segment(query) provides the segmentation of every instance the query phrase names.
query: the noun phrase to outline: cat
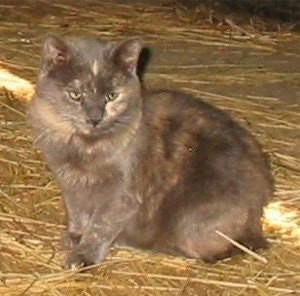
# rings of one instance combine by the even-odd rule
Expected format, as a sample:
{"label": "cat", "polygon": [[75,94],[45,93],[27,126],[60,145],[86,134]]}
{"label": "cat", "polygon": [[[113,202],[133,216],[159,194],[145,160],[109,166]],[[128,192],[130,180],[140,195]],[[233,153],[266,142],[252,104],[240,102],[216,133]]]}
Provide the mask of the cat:
{"label": "cat", "polygon": [[273,194],[273,180],[266,157],[252,136],[222,111],[190,95],[174,91],[143,91],[137,72],[139,57],[144,45],[139,37],[131,37],[118,42],[104,42],[93,38],[65,37],[49,34],[43,42],[42,59],[36,89],[36,94],[29,108],[28,117],[35,141],[61,188],[68,221],[64,242],[70,250],[63,266],[85,266],[99,263],[104,260],[111,246],[126,246],[200,259],[209,263],[236,254],[240,250],[219,235],[218,231],[253,250],[265,246],[266,241],[263,235],[261,219],[263,208]]}

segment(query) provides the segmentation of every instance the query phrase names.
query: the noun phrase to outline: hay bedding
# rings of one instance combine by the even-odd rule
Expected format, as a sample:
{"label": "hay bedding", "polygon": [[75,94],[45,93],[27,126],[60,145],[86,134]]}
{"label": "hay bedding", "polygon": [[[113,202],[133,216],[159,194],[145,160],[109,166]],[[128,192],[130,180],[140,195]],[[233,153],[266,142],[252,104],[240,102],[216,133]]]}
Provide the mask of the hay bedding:
{"label": "hay bedding", "polygon": [[[34,1],[23,1],[16,11],[11,10],[14,4],[10,1],[0,3],[0,32],[1,66],[33,82],[38,67],[40,38],[47,32],[75,33],[100,33],[108,38],[126,35],[141,35],[155,47],[162,43],[168,52],[151,65],[145,78],[150,85],[175,87],[184,89],[224,109],[254,133],[271,157],[272,169],[276,179],[276,192],[274,201],[266,210],[265,229],[271,244],[270,249],[258,252],[258,257],[251,254],[240,255],[213,265],[164,255],[124,249],[112,250],[107,260],[99,266],[80,273],[76,270],[63,271],[60,266],[64,253],[60,246],[60,233],[64,228],[63,213],[59,190],[37,151],[33,148],[25,122],[25,104],[21,102],[32,90],[28,85],[18,90],[13,86],[0,81],[7,89],[0,90],[0,291],[1,295],[190,295],[283,295],[300,293],[300,220],[300,192],[299,131],[300,119],[298,98],[293,96],[288,100],[273,96],[255,95],[245,85],[236,90],[237,95],[231,95],[227,85],[237,86],[242,75],[256,85],[262,80],[274,88],[278,87],[280,80],[296,86],[296,71],[290,61],[290,68],[283,71],[267,71],[256,76],[257,71],[246,62],[228,64],[213,61],[197,63],[189,61],[192,56],[188,56],[186,61],[166,58],[174,49],[174,42],[181,41],[188,45],[195,50],[209,48],[208,59],[215,49],[227,49],[231,52],[250,50],[257,55],[266,56],[277,51],[276,45],[283,37],[294,43],[296,37],[279,35],[275,40],[271,34],[246,36],[235,30],[228,34],[182,22],[179,27],[173,7],[142,3],[137,4],[88,1],[92,6],[88,8],[73,2],[43,1],[43,8]],[[299,53],[290,51],[278,58],[283,60],[287,57],[299,61]]]}

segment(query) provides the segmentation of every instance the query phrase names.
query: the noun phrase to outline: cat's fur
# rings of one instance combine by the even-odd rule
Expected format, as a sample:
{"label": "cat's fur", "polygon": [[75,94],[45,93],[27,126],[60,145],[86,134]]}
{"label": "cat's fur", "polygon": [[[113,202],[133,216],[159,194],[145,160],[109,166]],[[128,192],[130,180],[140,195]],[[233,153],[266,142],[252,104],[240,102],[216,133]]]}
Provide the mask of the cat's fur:
{"label": "cat's fur", "polygon": [[182,255],[213,262],[239,251],[233,245],[216,232],[219,231],[250,248],[262,247],[265,241],[262,234],[261,223],[262,208],[272,194],[273,182],[265,157],[252,136],[221,111],[201,101],[183,93],[162,91],[143,95],[136,70],[142,45],[140,38],[130,38],[120,42],[102,42],[92,39],[64,38],[49,34],[44,41],[42,59],[35,96],[29,110],[29,118],[37,146],[41,149],[49,166],[61,187],[68,217],[67,245],[71,248],[66,263],[67,268],[73,264],[91,264],[101,262],[105,257],[111,245],[118,244]]}

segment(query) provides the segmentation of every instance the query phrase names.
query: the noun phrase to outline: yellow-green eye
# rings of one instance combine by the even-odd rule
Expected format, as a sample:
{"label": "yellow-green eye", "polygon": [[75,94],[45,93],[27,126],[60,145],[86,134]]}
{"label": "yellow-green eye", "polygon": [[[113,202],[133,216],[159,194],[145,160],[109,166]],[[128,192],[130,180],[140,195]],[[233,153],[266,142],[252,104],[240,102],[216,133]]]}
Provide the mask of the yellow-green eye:
{"label": "yellow-green eye", "polygon": [[68,94],[71,99],[78,102],[82,100],[83,96],[84,95],[80,92],[74,91],[69,91]]}
{"label": "yellow-green eye", "polygon": [[105,100],[106,98],[106,102],[109,102],[115,100],[118,96],[119,94],[115,92],[112,92],[107,94]]}

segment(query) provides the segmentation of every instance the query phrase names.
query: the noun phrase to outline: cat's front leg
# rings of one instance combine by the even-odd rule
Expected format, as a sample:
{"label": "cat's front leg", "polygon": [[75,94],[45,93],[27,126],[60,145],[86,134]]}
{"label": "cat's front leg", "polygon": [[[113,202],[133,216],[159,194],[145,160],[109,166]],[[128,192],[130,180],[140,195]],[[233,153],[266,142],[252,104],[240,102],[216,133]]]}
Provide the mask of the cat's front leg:
{"label": "cat's front leg", "polygon": [[121,232],[127,224],[130,219],[136,212],[140,203],[129,195],[119,195],[117,196],[106,197],[104,201],[99,196],[99,204],[94,210],[86,226],[79,242],[73,249],[66,259],[64,267],[69,268],[74,265],[77,266],[86,266],[99,263],[106,257],[110,247],[115,239]]}
{"label": "cat's front leg", "polygon": [[87,193],[80,190],[65,190],[63,193],[63,198],[67,214],[67,229],[61,233],[61,242],[62,246],[68,249],[72,249],[78,245],[81,239],[85,227],[88,223],[89,217],[89,209],[86,201],[87,197]]}

